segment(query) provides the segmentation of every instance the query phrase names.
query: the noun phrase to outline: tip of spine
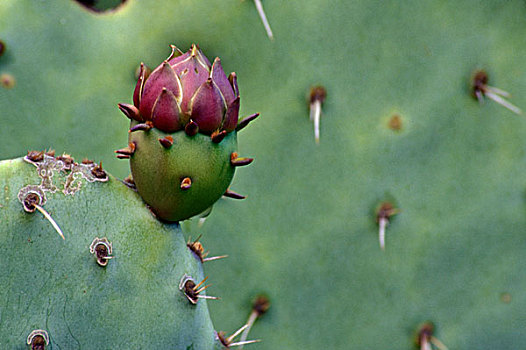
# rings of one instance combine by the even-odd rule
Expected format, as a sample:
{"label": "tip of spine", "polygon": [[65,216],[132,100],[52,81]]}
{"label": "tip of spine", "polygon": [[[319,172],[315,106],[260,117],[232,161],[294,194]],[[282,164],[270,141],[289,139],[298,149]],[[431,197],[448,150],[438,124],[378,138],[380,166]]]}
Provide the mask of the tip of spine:
{"label": "tip of spine", "polygon": [[227,189],[227,190],[223,195],[223,196],[234,199],[238,199],[241,200],[246,198],[246,196],[240,194],[233,191],[229,189]]}
{"label": "tip of spine", "polygon": [[252,121],[259,117],[259,113],[256,113],[246,117],[238,123],[237,128],[236,126],[236,131],[238,131],[238,132],[244,128]]}
{"label": "tip of spine", "polygon": [[235,152],[231,154],[231,165],[235,167],[248,165],[252,163],[254,159],[252,158],[242,157],[238,157],[237,152],[236,154]]}
{"label": "tip of spine", "polygon": [[168,149],[171,148],[174,142],[173,137],[169,136],[167,136],[163,138],[159,138],[158,140],[163,147]]}
{"label": "tip of spine", "polygon": [[181,190],[186,190],[190,189],[192,185],[192,181],[190,177],[185,177],[181,182],[180,186]]}
{"label": "tip of spine", "polygon": [[198,124],[191,119],[190,119],[189,123],[185,126],[185,133],[189,136],[194,136],[198,133],[199,129]]}
{"label": "tip of spine", "polygon": [[217,131],[213,133],[212,132],[211,138],[213,143],[220,143],[226,136],[228,131],[224,130],[220,132]]}
{"label": "tip of spine", "polygon": [[148,131],[154,126],[150,125],[152,124],[147,122],[145,123],[138,124],[130,128],[129,133],[142,130],[143,131]]}

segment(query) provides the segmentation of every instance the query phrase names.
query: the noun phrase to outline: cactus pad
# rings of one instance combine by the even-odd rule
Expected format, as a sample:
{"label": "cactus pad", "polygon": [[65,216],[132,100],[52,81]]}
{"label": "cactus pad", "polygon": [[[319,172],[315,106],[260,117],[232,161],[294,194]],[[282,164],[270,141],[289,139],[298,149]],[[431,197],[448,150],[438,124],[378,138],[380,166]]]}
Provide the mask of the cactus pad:
{"label": "cactus pad", "polygon": [[[104,182],[94,180],[92,172],[96,165],[70,163],[69,170],[66,162],[47,155],[30,163],[21,159],[0,162],[0,263],[4,271],[0,276],[0,295],[1,305],[0,342],[2,348],[24,349],[26,340],[33,331],[46,331],[36,341],[44,341],[47,334],[52,349],[96,348],[101,349],[138,349],[143,348],[210,349],[214,348],[214,333],[205,300],[200,300],[193,306],[179,289],[180,280],[187,274],[197,281],[204,279],[201,264],[188,249],[178,226],[162,224],[153,218],[138,195],[112,176],[105,174]],[[61,239],[52,226],[38,211],[29,212],[24,209],[23,200],[34,194],[42,199],[38,203],[54,220],[64,233],[65,240]]]}

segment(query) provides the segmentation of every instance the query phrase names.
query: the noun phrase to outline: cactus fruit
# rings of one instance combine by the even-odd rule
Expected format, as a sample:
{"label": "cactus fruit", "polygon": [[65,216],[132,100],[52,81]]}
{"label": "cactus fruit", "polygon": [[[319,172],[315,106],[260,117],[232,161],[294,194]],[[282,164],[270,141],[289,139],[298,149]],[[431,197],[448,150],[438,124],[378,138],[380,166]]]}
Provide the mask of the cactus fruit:
{"label": "cactus fruit", "polygon": [[239,158],[236,153],[237,143],[237,132],[257,116],[257,114],[247,117],[238,124],[240,100],[236,74],[232,72],[227,79],[218,57],[211,65],[198,46],[194,44],[185,54],[172,45],[172,51],[169,57],[149,75],[143,63],[133,95],[133,104],[119,104],[119,108],[131,121],[128,147],[116,151],[118,158],[129,159],[133,179],[136,189],[157,216],[165,221],[180,221],[203,212],[223,195],[241,199],[228,189],[236,167],[251,164],[252,158]]}

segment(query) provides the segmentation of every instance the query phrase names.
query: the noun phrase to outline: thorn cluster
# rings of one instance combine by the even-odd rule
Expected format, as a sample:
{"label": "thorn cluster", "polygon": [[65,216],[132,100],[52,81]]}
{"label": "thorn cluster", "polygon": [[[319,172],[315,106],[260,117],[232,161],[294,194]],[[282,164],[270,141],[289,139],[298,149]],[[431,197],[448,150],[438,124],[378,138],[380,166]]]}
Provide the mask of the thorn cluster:
{"label": "thorn cluster", "polygon": [[270,300],[266,296],[260,295],[254,301],[252,305],[252,311],[250,315],[246,324],[248,327],[244,331],[240,339],[241,342],[245,342],[248,337],[248,335],[253,325],[261,316],[267,312],[270,307]]}
{"label": "thorn cluster", "polygon": [[417,347],[421,350],[432,350],[435,348],[439,350],[448,350],[448,348],[438,339],[433,335],[434,331],[434,325],[430,322],[426,322],[419,328],[418,333],[416,339],[416,343]]}
{"label": "thorn cluster", "polygon": [[314,128],[315,140],[317,144],[319,144],[320,134],[320,127],[321,111],[322,105],[326,97],[326,89],[322,86],[316,86],[311,88],[309,96],[310,119],[314,124]]}
{"label": "thorn cluster", "polygon": [[262,341],[260,340],[253,340],[233,342],[235,341],[233,340],[250,326],[246,324],[240,328],[235,332],[231,335],[227,337],[224,331],[217,332],[217,338],[220,342],[226,349],[231,349],[229,348],[239,346],[241,347],[245,345]]}
{"label": "thorn cluster", "polygon": [[19,194],[19,198],[22,202],[24,210],[29,213],[34,213],[37,209],[45,218],[45,219],[49,221],[53,227],[63,240],[65,240],[64,234],[58,225],[55,221],[51,216],[42,206],[45,202],[43,199],[43,195],[35,191],[30,191],[22,198],[20,198],[20,192]]}
{"label": "thorn cluster", "polygon": [[39,329],[38,330],[34,330],[28,335],[26,343],[30,346],[31,350],[45,350],[47,346],[48,344],[49,346],[49,336],[46,330]]}
{"label": "thorn cluster", "polygon": [[113,258],[112,253],[112,243],[108,241],[107,237],[100,238],[96,237],[92,242],[90,246],[90,253],[95,255],[98,264],[103,267],[108,264],[109,260]]}
{"label": "thorn cluster", "polygon": [[203,279],[202,281],[197,284],[195,282],[191,277],[185,274],[181,280],[180,285],[179,283],[179,288],[190,302],[195,305],[198,301],[198,299],[209,299],[216,300],[220,298],[216,297],[210,296],[200,294],[210,286],[210,284],[202,287],[201,286],[208,278],[208,276]]}
{"label": "thorn cluster", "polygon": [[521,109],[512,104],[505,99],[512,96],[507,92],[498,88],[488,85],[489,78],[486,72],[482,70],[478,70],[473,75],[472,82],[473,96],[478,100],[480,104],[484,104],[484,96],[492,100],[513,112],[520,115],[522,113]]}
{"label": "thorn cluster", "polygon": [[201,262],[202,263],[209,261],[212,261],[217,260],[228,257],[228,255],[224,255],[211,257],[207,257],[209,253],[207,250],[205,253],[203,245],[199,242],[201,235],[194,241],[193,240],[192,242],[190,237],[187,243],[187,246],[197,257]]}
{"label": "thorn cluster", "polygon": [[399,210],[395,208],[390,202],[382,202],[377,210],[376,221],[379,226],[379,243],[382,250],[385,250],[385,230],[389,223],[390,217],[399,213]]}

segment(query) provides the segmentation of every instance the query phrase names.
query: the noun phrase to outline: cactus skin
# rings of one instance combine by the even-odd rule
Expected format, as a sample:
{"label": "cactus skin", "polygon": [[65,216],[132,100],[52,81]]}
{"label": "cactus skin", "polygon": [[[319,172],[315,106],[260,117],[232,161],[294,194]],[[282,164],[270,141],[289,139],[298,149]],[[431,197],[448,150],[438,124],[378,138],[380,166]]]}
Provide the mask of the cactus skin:
{"label": "cactus skin", "polygon": [[[187,273],[197,280],[203,280],[202,266],[187,247],[178,225],[166,225],[153,218],[138,195],[112,176],[107,183],[82,181],[80,189],[73,195],[64,195],[60,189],[53,193],[46,191],[47,200],[44,207],[64,230],[65,242],[58,236],[49,223],[37,212],[30,214],[25,212],[17,198],[18,190],[27,185],[40,183],[36,168],[21,159],[0,161],[0,263],[4,272],[0,276],[0,297],[1,302],[0,345],[2,349],[25,349],[26,338],[33,330],[44,329],[50,334],[50,349],[213,349],[215,345],[213,330],[205,299],[192,306],[178,288],[181,277]],[[106,237],[113,245],[112,257],[106,267],[99,266],[90,251],[90,245],[95,237]],[[66,172],[52,176],[54,184],[65,181]]]}
{"label": "cactus skin", "polygon": [[[167,134],[154,128],[146,132],[141,131],[130,133],[129,140],[137,145],[134,153],[130,160],[130,165],[136,187],[144,200],[149,204],[156,215],[165,220],[176,221],[182,220],[198,214],[214,204],[228,188],[233,177],[235,168],[230,164],[230,156],[237,147],[236,132],[228,133],[224,140],[218,144],[212,142],[210,137],[199,133],[193,136],[189,136],[183,131],[172,134]],[[168,135],[172,135],[174,144],[168,149],[162,146],[158,140]],[[192,181],[190,189],[181,189],[181,181],[188,176]],[[133,121],[132,126],[138,123]]]}
{"label": "cactus skin", "polygon": [[[114,103],[128,100],[136,81],[134,74],[140,59],[153,68],[166,57],[166,43],[196,43],[222,58],[225,69],[233,67],[240,76],[244,114],[259,111],[266,117],[246,130],[238,145],[257,158],[257,165],[236,174],[234,190],[251,195],[246,203],[220,201],[201,230],[190,235],[203,234],[205,248],[231,257],[204,267],[214,284],[209,293],[222,297],[221,301],[208,303],[215,326],[231,334],[246,318],[254,294],[265,290],[277,306],[253,327],[251,337],[264,341],[244,349],[414,349],[413,335],[421,321],[430,320],[436,325],[436,336],[451,349],[488,349],[511,350],[526,349],[526,321],[525,234],[525,119],[488,100],[482,107],[471,95],[469,76],[477,67],[488,71],[490,84],[511,92],[514,105],[526,109],[526,44],[526,15],[523,0],[497,1],[450,0],[438,1],[410,0],[388,4],[378,1],[304,1],[262,0],[276,39],[270,43],[251,1],[187,1],[129,0],[119,12],[96,17],[70,1],[0,0],[0,32],[7,49],[0,59],[0,70],[14,75],[18,84],[11,90],[0,90],[1,137],[0,158],[9,158],[33,148],[55,147],[99,159],[121,179],[129,173],[129,162],[119,161],[109,152],[128,143],[123,131],[130,123],[119,115]],[[322,84],[328,92],[323,108],[320,146],[315,145],[305,95],[313,84]],[[400,211],[387,228],[385,254],[379,247],[375,208],[392,196]],[[399,115],[397,131],[390,129],[392,116]]]}

